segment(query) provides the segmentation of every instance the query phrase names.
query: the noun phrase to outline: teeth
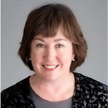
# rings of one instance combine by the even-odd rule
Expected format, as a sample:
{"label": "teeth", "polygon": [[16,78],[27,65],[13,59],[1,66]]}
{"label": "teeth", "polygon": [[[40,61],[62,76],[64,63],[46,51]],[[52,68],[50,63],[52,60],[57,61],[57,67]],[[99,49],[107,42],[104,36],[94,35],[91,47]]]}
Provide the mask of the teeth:
{"label": "teeth", "polygon": [[46,68],[51,69],[55,68],[57,66],[46,66],[44,65]]}

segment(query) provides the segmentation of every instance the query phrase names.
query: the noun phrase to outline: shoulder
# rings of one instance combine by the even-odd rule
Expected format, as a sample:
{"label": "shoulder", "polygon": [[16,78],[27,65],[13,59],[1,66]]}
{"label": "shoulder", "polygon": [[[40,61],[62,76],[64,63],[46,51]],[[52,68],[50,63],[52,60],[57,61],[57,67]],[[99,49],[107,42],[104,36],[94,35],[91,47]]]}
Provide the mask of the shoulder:
{"label": "shoulder", "polygon": [[28,92],[27,88],[28,90],[29,78],[30,76],[26,78],[11,86],[1,92],[1,99],[2,107],[4,108],[6,108],[2,106],[7,105],[12,105],[10,106],[14,105],[14,104],[19,102],[19,99],[20,101],[22,97],[23,99],[23,95],[24,95]]}
{"label": "shoulder", "polygon": [[90,77],[84,75],[80,73],[74,73],[77,81],[79,82],[79,84],[88,88],[89,87],[90,88],[94,88],[98,90],[102,89],[102,90],[107,92],[108,88],[108,86]]}
{"label": "shoulder", "polygon": [[86,102],[91,103],[89,104],[96,105],[97,103],[97,107],[99,104],[102,108],[102,106],[106,108],[107,106],[108,98],[107,100],[108,94],[108,86],[94,79],[79,73],[74,73],[75,77],[77,81],[76,86],[76,91],[81,93],[82,98],[86,100]]}
{"label": "shoulder", "polygon": [[22,80],[11,86],[7,88],[1,92],[1,95],[5,95],[7,92],[11,94],[12,92],[13,94],[21,89],[22,91],[29,83],[29,78],[30,76]]}

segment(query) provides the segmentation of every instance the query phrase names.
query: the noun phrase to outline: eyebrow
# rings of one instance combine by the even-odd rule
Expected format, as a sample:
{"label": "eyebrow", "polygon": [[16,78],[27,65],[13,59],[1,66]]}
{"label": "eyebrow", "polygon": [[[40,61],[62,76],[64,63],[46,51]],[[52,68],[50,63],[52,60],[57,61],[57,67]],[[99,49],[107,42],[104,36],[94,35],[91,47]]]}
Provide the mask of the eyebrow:
{"label": "eyebrow", "polygon": [[[68,41],[65,39],[56,39],[54,40],[55,42],[60,41]],[[38,40],[44,42],[46,42],[44,40],[39,38],[35,38],[34,40]]]}

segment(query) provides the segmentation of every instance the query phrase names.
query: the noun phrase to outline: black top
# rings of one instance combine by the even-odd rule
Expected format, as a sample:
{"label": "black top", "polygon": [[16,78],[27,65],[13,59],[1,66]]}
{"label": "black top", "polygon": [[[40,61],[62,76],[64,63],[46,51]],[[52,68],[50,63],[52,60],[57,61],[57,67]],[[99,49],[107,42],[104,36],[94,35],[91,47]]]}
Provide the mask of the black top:
{"label": "black top", "polygon": [[[108,94],[108,86],[105,85],[93,79],[83,75],[79,73],[74,73],[75,79],[75,94],[71,100],[71,108],[107,108],[107,106],[108,98],[107,100]],[[33,101],[30,96],[29,80],[30,76],[29,76],[16,84],[2,91],[1,96],[1,108],[36,108]],[[45,106],[42,107],[45,108]]]}

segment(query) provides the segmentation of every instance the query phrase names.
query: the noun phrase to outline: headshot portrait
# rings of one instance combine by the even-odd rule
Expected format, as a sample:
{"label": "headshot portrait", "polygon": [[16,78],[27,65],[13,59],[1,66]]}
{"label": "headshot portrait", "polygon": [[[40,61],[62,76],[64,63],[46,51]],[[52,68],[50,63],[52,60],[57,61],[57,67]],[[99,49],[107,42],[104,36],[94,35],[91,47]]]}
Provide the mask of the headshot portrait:
{"label": "headshot portrait", "polygon": [[92,1],[94,0],[85,1],[87,0],[82,0],[54,1],[47,0],[43,1],[31,0],[16,1],[10,0],[2,1],[2,30],[1,61],[1,108],[65,108],[107,108],[108,98],[107,66],[107,1],[98,0]]}

